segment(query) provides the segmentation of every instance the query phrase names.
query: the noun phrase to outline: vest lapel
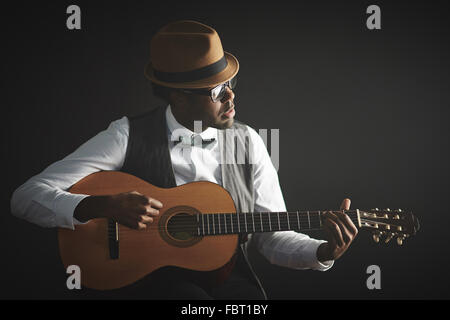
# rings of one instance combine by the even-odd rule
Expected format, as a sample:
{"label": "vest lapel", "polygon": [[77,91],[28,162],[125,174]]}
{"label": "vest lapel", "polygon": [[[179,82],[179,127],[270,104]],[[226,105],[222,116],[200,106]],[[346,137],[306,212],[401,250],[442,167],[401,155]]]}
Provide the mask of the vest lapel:
{"label": "vest lapel", "polygon": [[137,116],[129,117],[130,128],[129,131],[129,137],[125,162],[121,170],[134,175],[156,186],[163,188],[175,187],[176,185],[168,144],[168,136],[165,111],[166,107],[161,107]]}

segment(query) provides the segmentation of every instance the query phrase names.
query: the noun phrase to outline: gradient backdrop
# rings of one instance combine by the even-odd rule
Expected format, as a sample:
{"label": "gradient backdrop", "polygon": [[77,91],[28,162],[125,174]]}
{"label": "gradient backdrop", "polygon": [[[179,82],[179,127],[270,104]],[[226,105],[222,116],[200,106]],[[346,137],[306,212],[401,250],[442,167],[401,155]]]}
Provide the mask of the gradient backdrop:
{"label": "gradient backdrop", "polygon": [[[15,218],[10,214],[9,201],[12,193],[18,186],[53,162],[64,157],[115,120],[126,114],[139,112],[162,104],[152,96],[150,84],[142,72],[149,56],[149,45],[152,35],[166,23],[180,19],[194,19],[214,27],[221,37],[224,48],[238,58],[241,66],[236,94],[236,118],[257,129],[280,129],[280,180],[288,210],[337,209],[342,199],[350,196],[353,208],[400,208],[413,211],[420,218],[422,230],[401,248],[393,241],[387,245],[373,243],[369,234],[361,232],[348,252],[327,272],[297,271],[271,265],[258,254],[252,252],[253,262],[271,299],[360,299],[449,298],[449,181],[449,37],[450,29],[446,1],[377,1],[304,1],[280,2],[185,1],[181,4],[169,1],[36,1],[3,9],[2,28],[2,153],[3,169],[0,226],[1,279],[0,298],[82,298],[82,292],[69,293],[65,288],[66,277],[58,256],[55,230],[43,229]],[[66,28],[66,8],[71,4],[80,5],[82,12],[82,30],[72,32]],[[380,5],[382,13],[382,30],[370,31],[366,28],[366,7],[371,4]],[[366,268],[372,264],[380,265],[382,289],[371,291],[366,288]],[[318,233],[311,236],[322,238],[324,234]]]}

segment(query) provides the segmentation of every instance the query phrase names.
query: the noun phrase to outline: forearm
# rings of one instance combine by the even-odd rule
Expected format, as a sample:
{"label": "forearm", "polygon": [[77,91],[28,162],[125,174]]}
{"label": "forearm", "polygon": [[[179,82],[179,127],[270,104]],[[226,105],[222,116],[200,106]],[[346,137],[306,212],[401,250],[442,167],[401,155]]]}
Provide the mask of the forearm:
{"label": "forearm", "polygon": [[295,269],[311,269],[323,271],[327,270],[332,266],[332,262],[325,260],[323,262],[327,261],[325,264],[318,260],[317,253],[318,249],[325,241],[311,238],[307,235],[290,231],[281,231],[279,232],[255,234],[256,235],[255,239],[258,250],[273,264]]}
{"label": "forearm", "polygon": [[122,119],[112,122],[107,130],[101,132],[83,144],[74,152],[63,159],[52,164],[39,174],[31,178],[15,191],[11,200],[11,210],[13,215],[44,227],[60,227],[72,229],[81,221],[86,221],[100,214],[105,211],[96,211],[95,206],[100,207],[101,201],[91,199],[78,209],[79,213],[74,217],[75,210],[78,206],[88,195],[73,194],[69,192],[71,186],[90,174],[100,171],[120,170],[124,161],[128,139],[128,119],[124,116]]}
{"label": "forearm", "polygon": [[40,226],[49,228],[56,227],[61,227],[73,229],[74,222],[73,219],[73,214],[75,207],[88,195],[74,194],[52,187],[47,184],[35,179],[31,179],[18,188],[13,194],[11,201],[11,213],[15,216]]}

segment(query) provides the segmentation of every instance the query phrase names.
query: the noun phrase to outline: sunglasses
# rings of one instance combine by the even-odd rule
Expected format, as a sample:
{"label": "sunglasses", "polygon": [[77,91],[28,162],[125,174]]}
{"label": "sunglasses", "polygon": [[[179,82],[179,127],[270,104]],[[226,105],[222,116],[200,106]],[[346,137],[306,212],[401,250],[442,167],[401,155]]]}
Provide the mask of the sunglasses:
{"label": "sunglasses", "polygon": [[236,76],[226,82],[215,87],[211,89],[181,89],[183,92],[210,96],[211,100],[215,102],[222,100],[225,95],[226,91],[226,87],[229,87],[232,91],[236,86],[237,81],[237,77]]}

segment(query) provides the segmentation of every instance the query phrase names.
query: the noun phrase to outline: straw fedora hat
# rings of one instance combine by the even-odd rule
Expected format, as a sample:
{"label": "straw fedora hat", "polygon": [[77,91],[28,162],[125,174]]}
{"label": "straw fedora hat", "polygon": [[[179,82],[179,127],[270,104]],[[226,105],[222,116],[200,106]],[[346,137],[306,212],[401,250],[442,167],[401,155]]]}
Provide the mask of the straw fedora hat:
{"label": "straw fedora hat", "polygon": [[217,32],[212,28],[199,22],[188,20],[184,20],[171,23],[165,26],[157,32],[151,41],[150,50],[150,60],[145,69],[145,75],[153,82],[160,85],[173,88],[182,88],[186,89],[207,88],[213,87],[225,82],[232,78],[238,73],[239,67],[238,61],[232,54],[223,51],[222,44]]}

